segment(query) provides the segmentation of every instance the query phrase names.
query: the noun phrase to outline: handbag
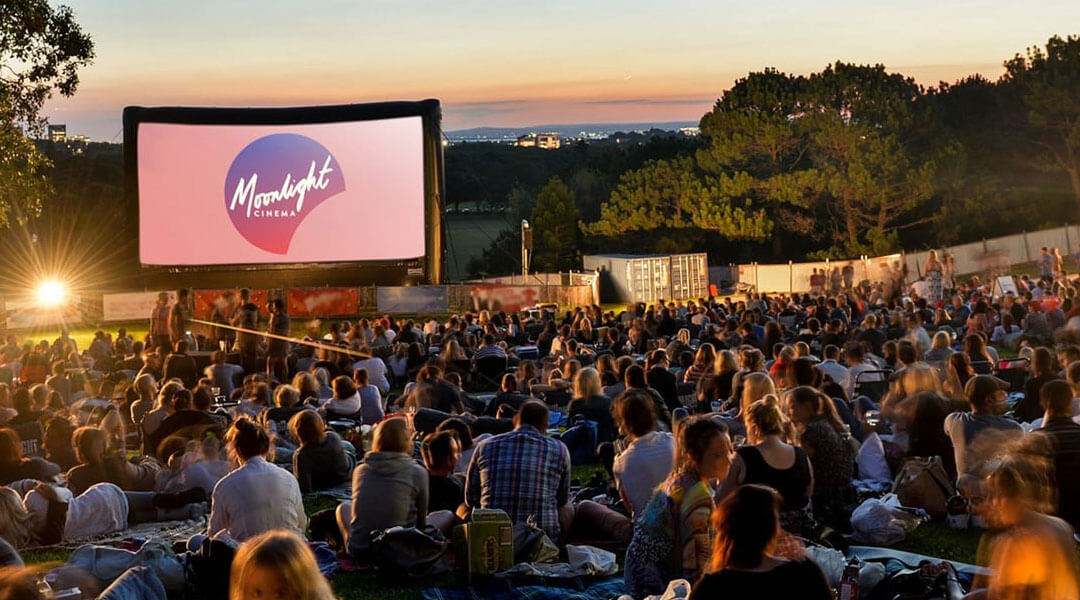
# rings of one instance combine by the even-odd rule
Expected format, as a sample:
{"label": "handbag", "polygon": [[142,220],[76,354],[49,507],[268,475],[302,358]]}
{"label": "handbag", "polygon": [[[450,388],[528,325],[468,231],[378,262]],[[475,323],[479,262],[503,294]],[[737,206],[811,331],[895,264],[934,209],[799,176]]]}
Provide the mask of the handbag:
{"label": "handbag", "polygon": [[926,509],[927,513],[936,518],[944,518],[948,513],[948,500],[956,494],[955,486],[945,471],[940,457],[935,456],[926,458],[908,458],[900,469],[893,484],[892,492],[896,494],[902,505]]}
{"label": "handbag", "polygon": [[372,534],[370,554],[381,575],[395,579],[411,579],[428,577],[447,573],[451,570],[445,554],[450,543],[434,526],[425,526],[422,530],[415,527],[405,527],[397,526]]}

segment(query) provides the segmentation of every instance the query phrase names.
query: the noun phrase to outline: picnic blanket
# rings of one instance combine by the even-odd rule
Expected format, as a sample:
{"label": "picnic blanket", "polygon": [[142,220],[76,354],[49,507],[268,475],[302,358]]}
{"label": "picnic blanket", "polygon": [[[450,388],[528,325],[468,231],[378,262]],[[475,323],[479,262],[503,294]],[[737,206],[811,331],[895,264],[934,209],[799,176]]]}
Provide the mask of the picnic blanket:
{"label": "picnic blanket", "polygon": [[[849,557],[856,557],[866,562],[878,562],[884,564],[887,576],[895,572],[902,569],[917,569],[921,561],[927,560],[936,564],[944,559],[887,548],[864,546],[850,546],[845,554]],[[956,569],[960,583],[967,589],[969,588],[976,574],[988,575],[990,571],[986,568],[950,560],[947,561]]]}
{"label": "picnic blanket", "polygon": [[142,539],[156,538],[165,540],[171,543],[187,539],[194,535],[205,533],[207,526],[207,517],[202,517],[198,519],[142,523],[131,526],[124,530],[99,536],[72,540],[66,540],[54,545],[29,547],[19,550],[23,552],[61,551],[72,551],[81,546],[89,544],[120,547],[125,540],[137,538]]}
{"label": "picnic blanket", "polygon": [[351,481],[344,483],[337,487],[324,490],[320,490],[304,496],[306,498],[326,498],[341,501],[347,501],[351,500]]}
{"label": "picnic blanket", "polygon": [[543,583],[531,581],[527,578],[522,578],[511,581],[494,582],[470,587],[459,586],[436,588],[427,588],[422,591],[423,600],[610,600],[627,592],[622,576],[598,578],[576,578],[556,581],[546,578]]}

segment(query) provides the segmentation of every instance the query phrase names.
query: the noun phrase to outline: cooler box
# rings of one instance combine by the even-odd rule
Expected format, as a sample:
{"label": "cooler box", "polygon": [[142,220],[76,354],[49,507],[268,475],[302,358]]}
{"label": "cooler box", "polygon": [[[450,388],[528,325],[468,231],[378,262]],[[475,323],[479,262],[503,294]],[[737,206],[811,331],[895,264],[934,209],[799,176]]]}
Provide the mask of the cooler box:
{"label": "cooler box", "polygon": [[454,535],[455,559],[458,576],[466,583],[471,583],[473,576],[480,575],[491,575],[510,568],[514,565],[514,553],[512,523],[505,511],[495,509],[474,509],[471,523],[455,527]]}

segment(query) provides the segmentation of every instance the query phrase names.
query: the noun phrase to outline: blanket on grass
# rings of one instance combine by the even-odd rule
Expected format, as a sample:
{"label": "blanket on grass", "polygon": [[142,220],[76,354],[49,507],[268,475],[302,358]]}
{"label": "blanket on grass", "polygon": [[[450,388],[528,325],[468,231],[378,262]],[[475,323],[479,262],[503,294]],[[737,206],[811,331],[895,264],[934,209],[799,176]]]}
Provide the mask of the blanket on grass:
{"label": "blanket on grass", "polygon": [[543,583],[528,581],[524,577],[513,581],[497,581],[470,587],[458,586],[423,589],[422,594],[423,600],[610,600],[627,592],[622,576],[597,578],[576,578],[565,580],[546,579]]}
{"label": "blanket on grass", "polygon": [[194,535],[205,533],[207,526],[207,517],[202,517],[198,519],[144,523],[131,526],[124,530],[93,537],[71,540],[66,540],[54,545],[22,548],[19,552],[39,552],[72,551],[81,546],[89,544],[118,547],[127,539],[143,539],[156,538],[165,540],[171,543],[187,539]]}

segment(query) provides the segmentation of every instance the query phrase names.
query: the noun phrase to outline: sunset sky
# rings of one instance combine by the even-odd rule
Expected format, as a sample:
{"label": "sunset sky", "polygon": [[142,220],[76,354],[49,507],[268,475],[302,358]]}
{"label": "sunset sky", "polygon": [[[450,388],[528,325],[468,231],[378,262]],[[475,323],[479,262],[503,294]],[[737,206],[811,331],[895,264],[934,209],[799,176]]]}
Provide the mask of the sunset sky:
{"label": "sunset sky", "polygon": [[580,123],[697,120],[736,78],[768,66],[799,74],[817,70],[834,60],[884,64],[930,85],[976,73],[998,78],[1005,59],[1056,34],[1066,35],[1080,30],[1080,4],[1077,0],[1018,3],[993,0],[870,0],[658,2],[540,1],[271,1],[187,0],[181,3],[140,0],[78,0],[66,2],[97,45],[95,63],[81,72],[82,84],[75,97],[50,100],[46,112],[53,123],[67,123],[69,134],[85,134],[94,139],[121,141],[121,110],[126,105],[279,106],[438,98],[444,103],[444,128]]}

